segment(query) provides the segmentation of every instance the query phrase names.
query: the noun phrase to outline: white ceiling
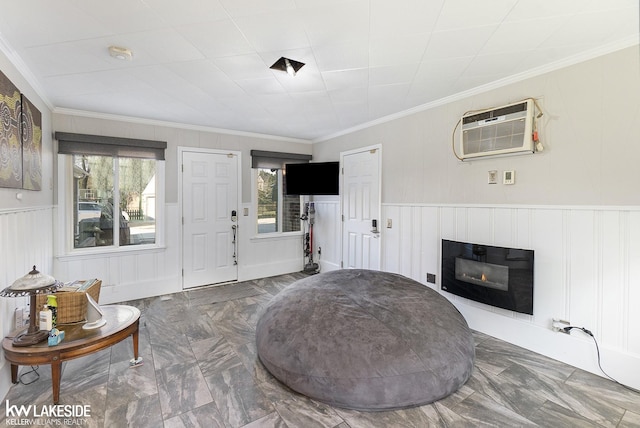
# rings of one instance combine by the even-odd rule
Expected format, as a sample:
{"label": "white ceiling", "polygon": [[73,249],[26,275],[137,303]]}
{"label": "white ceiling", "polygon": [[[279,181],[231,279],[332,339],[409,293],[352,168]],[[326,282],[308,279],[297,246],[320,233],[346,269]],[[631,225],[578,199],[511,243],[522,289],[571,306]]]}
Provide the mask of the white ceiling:
{"label": "white ceiling", "polygon": [[[0,47],[51,107],[124,116],[316,141],[404,111],[522,75],[639,43],[639,0],[179,0],[0,0]],[[306,63],[295,78],[269,68],[281,55]],[[133,50],[133,61],[120,61],[110,57],[106,48],[112,44]]]}

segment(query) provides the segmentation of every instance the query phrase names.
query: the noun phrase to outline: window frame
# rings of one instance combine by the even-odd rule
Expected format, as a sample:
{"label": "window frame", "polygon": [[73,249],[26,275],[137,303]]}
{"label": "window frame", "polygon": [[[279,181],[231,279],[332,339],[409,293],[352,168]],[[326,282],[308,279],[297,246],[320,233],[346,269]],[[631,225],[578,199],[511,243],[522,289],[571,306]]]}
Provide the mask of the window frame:
{"label": "window frame", "polygon": [[[75,248],[74,243],[75,228],[73,210],[74,212],[73,189],[74,182],[73,173],[74,162],[72,154],[58,154],[58,189],[63,189],[58,195],[58,230],[63,231],[63,236],[54,237],[58,243],[58,251],[61,256],[113,253],[121,253],[151,250],[165,248],[165,235],[164,230],[165,206],[164,201],[165,187],[165,160],[151,159],[155,160],[156,190],[155,244],[122,245],[118,244],[91,247]],[[119,171],[115,169],[119,162],[114,162],[113,172],[114,200],[114,206],[119,206],[120,191],[119,186]],[[110,156],[116,159],[117,156]]]}
{"label": "window frame", "polygon": [[[304,232],[304,227],[302,219],[299,220],[300,226],[300,231],[294,231],[284,232],[280,230],[273,232],[268,232],[260,233],[258,230],[258,179],[260,169],[269,169],[267,168],[252,168],[252,203],[254,214],[253,218],[254,234],[254,238],[268,238],[282,236],[291,236],[302,235]],[[282,168],[274,168],[277,172],[278,197],[277,206],[277,218],[276,220],[278,225],[284,225],[283,221],[284,211],[283,213],[284,199],[283,172]],[[300,217],[302,214],[302,209],[304,205],[303,195],[300,195]]]}

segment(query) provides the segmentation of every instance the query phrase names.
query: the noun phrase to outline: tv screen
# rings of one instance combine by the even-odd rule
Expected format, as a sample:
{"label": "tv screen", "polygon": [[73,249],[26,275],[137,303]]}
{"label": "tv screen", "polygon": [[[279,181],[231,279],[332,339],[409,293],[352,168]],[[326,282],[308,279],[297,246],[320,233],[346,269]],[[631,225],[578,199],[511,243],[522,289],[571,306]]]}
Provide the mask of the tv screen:
{"label": "tv screen", "polygon": [[285,193],[288,195],[339,195],[339,162],[323,162],[321,163],[309,163],[285,164]]}

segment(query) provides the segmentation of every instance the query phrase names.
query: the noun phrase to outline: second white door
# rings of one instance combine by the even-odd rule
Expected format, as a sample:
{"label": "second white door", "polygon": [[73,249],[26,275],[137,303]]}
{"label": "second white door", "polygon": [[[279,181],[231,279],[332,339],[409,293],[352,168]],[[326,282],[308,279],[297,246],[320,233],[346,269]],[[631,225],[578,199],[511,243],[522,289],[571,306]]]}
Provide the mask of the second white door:
{"label": "second white door", "polygon": [[343,229],[342,260],[342,267],[380,270],[380,214],[381,210],[380,201],[380,169],[381,149],[377,147],[341,154],[342,174],[342,207]]}
{"label": "second white door", "polygon": [[182,156],[182,199],[183,237],[183,289],[238,280],[237,262],[237,221],[238,199],[238,154],[183,151]]}

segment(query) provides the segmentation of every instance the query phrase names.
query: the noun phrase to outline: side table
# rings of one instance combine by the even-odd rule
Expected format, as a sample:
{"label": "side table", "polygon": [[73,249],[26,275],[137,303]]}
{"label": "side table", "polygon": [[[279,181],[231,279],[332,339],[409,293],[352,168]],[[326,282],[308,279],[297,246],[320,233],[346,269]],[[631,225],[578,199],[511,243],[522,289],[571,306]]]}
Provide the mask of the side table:
{"label": "side table", "polygon": [[61,367],[63,362],[91,354],[114,345],[132,335],[134,357],[137,361],[138,355],[138,343],[140,311],[135,307],[124,305],[107,305],[101,307],[107,322],[103,327],[92,330],[83,330],[83,323],[78,324],[60,325],[59,329],[65,331],[65,338],[61,343],[55,346],[48,346],[47,341],[34,345],[22,347],[14,347],[12,343],[13,335],[5,337],[2,343],[5,359],[11,363],[11,377],[14,384],[18,382],[18,365],[37,365],[50,364],[52,375],[53,403],[58,405],[60,392]]}

